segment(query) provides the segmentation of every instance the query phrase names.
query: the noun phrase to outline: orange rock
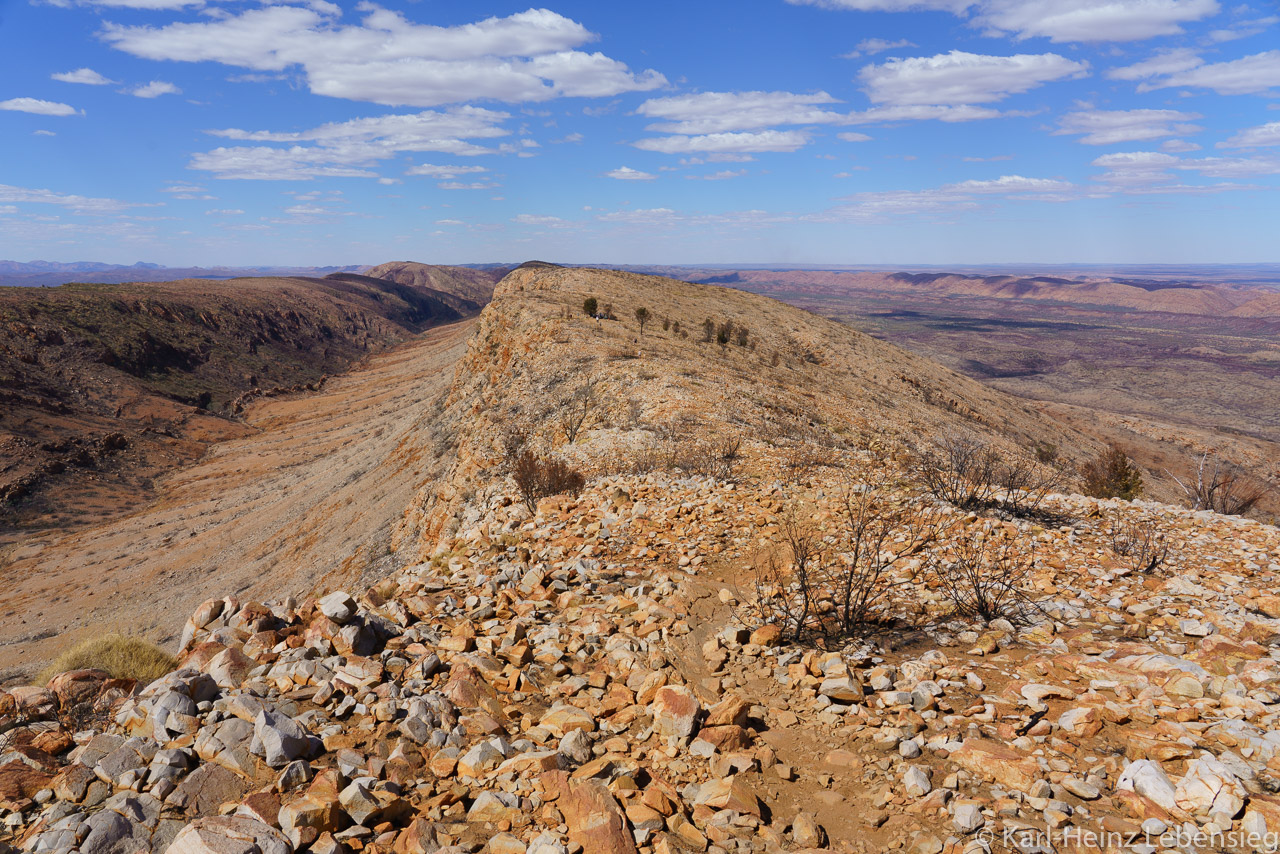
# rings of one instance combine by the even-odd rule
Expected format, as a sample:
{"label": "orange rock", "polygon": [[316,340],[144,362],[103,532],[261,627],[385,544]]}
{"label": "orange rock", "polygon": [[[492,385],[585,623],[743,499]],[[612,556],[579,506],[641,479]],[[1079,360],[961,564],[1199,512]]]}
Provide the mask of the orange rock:
{"label": "orange rock", "polygon": [[591,854],[636,854],[637,850],[622,809],[604,784],[595,780],[571,780],[563,771],[554,771],[541,775],[539,779],[544,790],[555,793],[556,804],[564,817],[570,841]]}
{"label": "orange rock", "polygon": [[985,739],[965,739],[961,747],[949,756],[950,760],[978,777],[997,782],[1008,788],[1026,792],[1041,776],[1039,765],[1034,759],[1008,746]]}

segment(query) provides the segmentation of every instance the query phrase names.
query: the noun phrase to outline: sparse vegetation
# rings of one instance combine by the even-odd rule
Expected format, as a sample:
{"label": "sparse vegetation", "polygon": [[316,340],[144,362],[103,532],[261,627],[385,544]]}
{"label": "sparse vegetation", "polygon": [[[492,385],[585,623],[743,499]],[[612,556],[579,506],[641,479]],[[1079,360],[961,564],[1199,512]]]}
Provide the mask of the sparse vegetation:
{"label": "sparse vegetation", "polygon": [[756,562],[754,581],[754,619],[779,625],[790,640],[822,639],[825,643],[866,634],[886,626],[895,616],[890,610],[891,575],[905,562],[935,540],[940,527],[937,515],[896,494],[880,483],[849,488],[843,500],[835,533],[824,537],[812,521],[803,519],[794,503],[778,522],[784,545],[792,560],[784,566],[773,553]]}
{"label": "sparse vegetation", "polygon": [[1085,464],[1081,471],[1084,494],[1098,498],[1116,498],[1131,500],[1143,493],[1143,479],[1141,471],[1132,461],[1119,445],[1111,444],[1096,459]]}
{"label": "sparse vegetation", "polygon": [[578,495],[585,484],[585,477],[561,459],[542,460],[531,450],[525,449],[518,457],[513,468],[512,476],[523,501],[530,512],[535,514],[539,500],[550,496],[562,494]]}
{"label": "sparse vegetation", "polygon": [[597,380],[592,376],[587,376],[576,389],[561,398],[558,408],[558,421],[569,443],[575,442],[579,434],[596,408],[596,392]]}
{"label": "sparse vegetation", "polygon": [[142,684],[146,684],[175,669],[178,662],[161,648],[141,638],[117,633],[111,633],[79,643],[60,655],[40,675],[39,682],[44,685],[55,675],[72,670],[93,669],[105,671],[117,679],[134,679]]}
{"label": "sparse vegetation", "polygon": [[1111,549],[1116,556],[1123,559],[1130,570],[1146,574],[1151,574],[1159,570],[1167,560],[1169,548],[1155,523],[1145,520],[1126,520],[1122,518],[1117,520],[1111,535]]}
{"label": "sparse vegetation", "polygon": [[707,318],[702,322],[703,336],[703,343],[707,343],[711,342],[716,332],[716,324],[711,318]]}
{"label": "sparse vegetation", "polygon": [[911,468],[916,478],[931,494],[961,509],[973,511],[1001,510],[1014,516],[1027,517],[1041,513],[1048,494],[1062,487],[1063,478],[1058,470],[1016,453],[1004,453],[988,442],[970,434],[950,433],[912,454]]}
{"label": "sparse vegetation", "polygon": [[1030,587],[1035,566],[1034,552],[1004,536],[1000,529],[990,529],[976,532],[955,541],[951,558],[929,564],[929,571],[933,580],[951,604],[957,616],[983,619],[989,622],[1000,618],[1024,623],[1035,606],[1030,596]]}

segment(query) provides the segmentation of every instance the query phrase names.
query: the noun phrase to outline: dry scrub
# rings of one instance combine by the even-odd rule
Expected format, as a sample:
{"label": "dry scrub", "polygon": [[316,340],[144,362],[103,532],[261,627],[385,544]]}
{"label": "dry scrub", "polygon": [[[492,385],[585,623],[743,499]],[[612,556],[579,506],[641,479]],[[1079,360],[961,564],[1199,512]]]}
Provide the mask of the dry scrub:
{"label": "dry scrub", "polygon": [[82,642],[59,656],[40,674],[39,683],[45,684],[57,674],[74,670],[94,669],[104,671],[118,679],[135,679],[141,684],[146,684],[176,668],[178,662],[158,646],[136,637],[113,633]]}

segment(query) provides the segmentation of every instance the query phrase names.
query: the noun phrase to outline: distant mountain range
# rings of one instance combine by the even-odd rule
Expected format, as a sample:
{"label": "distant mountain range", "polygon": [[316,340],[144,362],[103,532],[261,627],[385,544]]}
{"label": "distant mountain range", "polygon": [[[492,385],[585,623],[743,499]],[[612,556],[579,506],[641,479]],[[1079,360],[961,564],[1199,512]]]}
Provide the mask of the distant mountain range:
{"label": "distant mountain range", "polygon": [[261,267],[168,267],[154,263],[140,262],[130,265],[119,265],[93,261],[59,262],[38,260],[27,262],[0,260],[0,286],[55,286],[74,281],[92,283],[160,282],[187,278],[220,279],[266,276],[300,276],[323,277],[333,273],[360,273],[369,265],[310,267],[265,266]]}

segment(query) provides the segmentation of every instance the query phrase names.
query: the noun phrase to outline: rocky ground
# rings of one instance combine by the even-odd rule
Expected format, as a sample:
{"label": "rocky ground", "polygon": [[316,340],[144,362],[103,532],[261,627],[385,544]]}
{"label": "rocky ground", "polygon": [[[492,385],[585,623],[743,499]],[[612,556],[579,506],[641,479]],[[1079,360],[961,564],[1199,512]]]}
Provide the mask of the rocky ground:
{"label": "rocky ground", "polygon": [[[949,854],[1007,851],[1250,851],[1280,848],[1280,594],[1280,529],[1158,504],[1051,495],[1037,521],[960,511],[922,493],[903,468],[905,435],[765,430],[723,414],[734,365],[682,380],[657,345],[601,367],[603,409],[639,409],[633,419],[599,416],[572,439],[546,428],[528,441],[554,450],[590,475],[580,494],[544,497],[530,508],[516,491],[493,428],[461,437],[454,472],[423,492],[411,514],[419,561],[369,585],[294,599],[209,598],[182,628],[180,670],[144,687],[83,670],[0,695],[0,850],[273,854],[292,852],[680,854],[817,850]],[[930,539],[914,546],[906,522],[878,544],[886,566],[867,630],[845,637],[791,639],[766,570],[796,571],[786,532],[795,519],[812,528],[836,565],[851,554],[848,502],[873,492],[929,521]],[[481,317],[444,411],[494,412],[497,400],[527,404],[567,348],[578,356],[619,346],[620,332],[587,342],[562,336],[573,323],[552,306],[521,324],[501,288],[495,310]],[[985,620],[957,613],[946,583],[963,547],[979,531],[1025,571],[1006,615]],[[702,418],[673,440],[651,425],[679,410]],[[1148,531],[1162,560],[1137,562],[1123,541]],[[901,427],[930,416],[916,401],[900,407]],[[731,428],[742,440],[729,454],[722,443]],[[768,337],[751,358],[770,363]]]}

